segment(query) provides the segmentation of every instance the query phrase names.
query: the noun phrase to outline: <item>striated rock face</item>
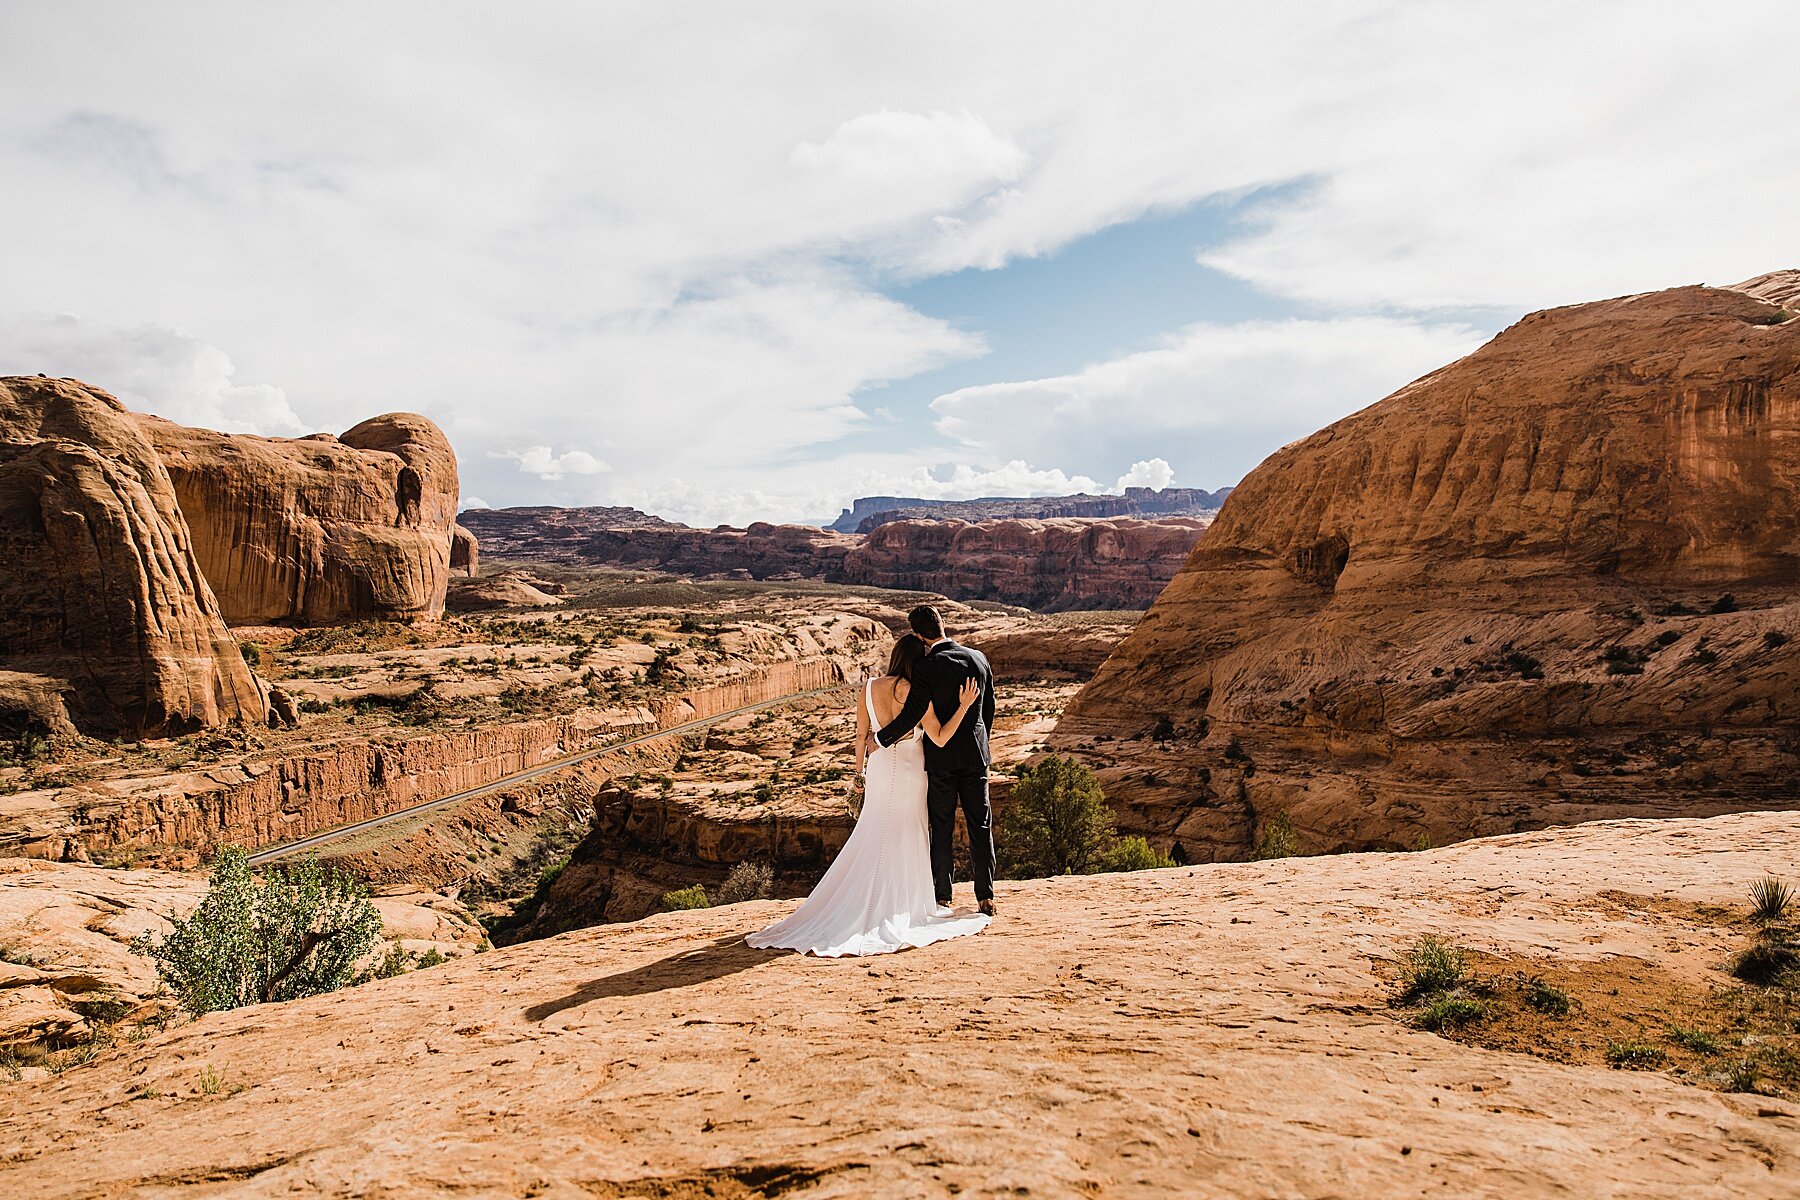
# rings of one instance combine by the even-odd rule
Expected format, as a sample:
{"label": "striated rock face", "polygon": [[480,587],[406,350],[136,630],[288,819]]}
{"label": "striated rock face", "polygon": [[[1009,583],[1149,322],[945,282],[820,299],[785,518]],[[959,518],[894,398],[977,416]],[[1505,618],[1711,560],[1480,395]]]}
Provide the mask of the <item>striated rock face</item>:
{"label": "striated rock face", "polygon": [[971,523],[953,520],[902,520],[883,523],[865,537],[807,526],[754,523],[747,527],[702,530],[645,517],[632,509],[536,509],[474,510],[462,515],[490,555],[665,571],[687,576],[798,579],[936,592],[960,600],[993,600],[1047,610],[1145,608],[1179,569],[1210,518],[1006,520]]}
{"label": "striated rock face", "polygon": [[[50,682],[5,689],[23,708],[4,720],[51,731],[70,719],[86,733],[128,737],[181,732],[234,719],[264,720],[267,699],[228,632],[200,563],[168,473],[137,421],[114,397],[76,381],[38,377],[0,378],[0,617],[0,667]],[[35,694],[48,711],[29,712]]]}
{"label": "striated rock face", "polygon": [[439,429],[425,417],[403,413],[372,417],[337,438],[322,434],[299,439],[273,439],[187,428],[153,416],[136,417],[165,464],[192,532],[196,556],[229,622],[236,624],[283,622],[321,624],[362,616],[434,619],[441,614],[449,575],[458,486],[455,454]]}
{"label": "striated rock face", "polygon": [[1472,355],[1273,455],[1238,486],[1182,571],[1063,717],[1056,743],[1091,755],[1129,824],[1194,857],[1243,857],[1277,809],[1288,813],[1304,851],[1403,846],[1611,815],[1691,814],[1793,803],[1800,734],[1800,317],[1763,298],[1793,296],[1800,273],[1783,272],[1731,289],[1688,287],[1531,314]]}
{"label": "striated rock face", "polygon": [[1127,518],[1111,520],[1004,520],[971,524],[959,521],[900,521],[878,525],[844,560],[842,581],[889,588],[934,591],[958,598],[996,599],[1040,610],[1147,608],[1185,561],[1208,522],[1188,517],[1146,522]]}
{"label": "striated rock face", "polygon": [[1211,492],[1204,489],[1127,487],[1122,495],[1077,494],[1068,496],[1017,498],[994,497],[969,500],[932,500],[896,497],[866,497],[857,499],[828,527],[841,532],[867,533],[881,525],[898,520],[959,520],[973,522],[1003,519],[1043,520],[1068,517],[1079,518],[1131,516],[1192,516],[1216,511],[1232,489],[1228,486]]}

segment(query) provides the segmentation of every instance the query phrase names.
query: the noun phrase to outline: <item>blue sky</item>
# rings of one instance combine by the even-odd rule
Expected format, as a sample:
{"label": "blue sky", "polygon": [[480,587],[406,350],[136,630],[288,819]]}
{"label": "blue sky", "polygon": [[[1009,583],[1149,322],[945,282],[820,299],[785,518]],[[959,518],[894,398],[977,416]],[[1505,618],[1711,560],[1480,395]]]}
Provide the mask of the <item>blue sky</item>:
{"label": "blue sky", "polygon": [[163,7],[68,1],[0,7],[0,41],[29,48],[0,79],[0,372],[74,374],[171,419],[270,436],[341,430],[378,411],[424,411],[453,438],[467,504],[625,504],[697,524],[829,518],[858,494],[1042,494],[1164,480],[1211,488],[1236,480],[1268,453],[1460,355],[1533,308],[1797,265],[1800,122],[1743,118],[1800,107],[1788,50],[1800,34],[1800,7],[1763,0],[1716,9],[1660,0],[1432,5],[1376,0],[1270,6],[1150,1],[1131,10],[1063,3],[610,6],[554,0],[504,11],[468,0],[267,8],[210,0]]}

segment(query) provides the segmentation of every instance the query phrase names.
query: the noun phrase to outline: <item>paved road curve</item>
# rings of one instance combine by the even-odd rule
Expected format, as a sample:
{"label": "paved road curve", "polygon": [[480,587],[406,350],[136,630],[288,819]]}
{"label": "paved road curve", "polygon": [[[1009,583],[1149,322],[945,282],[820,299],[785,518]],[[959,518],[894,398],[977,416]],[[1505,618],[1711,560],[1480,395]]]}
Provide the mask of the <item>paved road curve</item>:
{"label": "paved road curve", "polygon": [[260,865],[368,830],[435,810],[452,806],[605,755],[664,738],[694,731],[751,712],[843,690],[850,684],[840,684],[832,687],[809,690],[775,698],[562,757],[503,777],[478,787],[457,792],[441,798],[305,837],[289,843],[255,852],[249,856],[250,865]]}

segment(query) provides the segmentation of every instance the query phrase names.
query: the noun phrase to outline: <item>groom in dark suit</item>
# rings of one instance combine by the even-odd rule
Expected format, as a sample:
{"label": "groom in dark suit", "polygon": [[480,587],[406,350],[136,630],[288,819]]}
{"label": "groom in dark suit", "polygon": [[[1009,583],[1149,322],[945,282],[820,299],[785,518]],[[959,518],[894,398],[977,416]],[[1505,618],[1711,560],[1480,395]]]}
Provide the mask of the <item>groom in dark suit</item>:
{"label": "groom in dark suit", "polygon": [[914,666],[907,702],[894,720],[872,735],[877,744],[886,748],[911,733],[931,704],[939,721],[949,722],[960,706],[959,691],[966,680],[975,679],[981,688],[980,703],[967,715],[949,742],[940,748],[927,737],[924,748],[932,865],[937,902],[948,907],[951,901],[954,827],[957,807],[963,811],[970,844],[974,887],[982,914],[994,914],[993,885],[995,858],[988,788],[989,736],[996,710],[991,668],[983,654],[947,638],[939,611],[924,604],[908,613],[911,631],[928,645],[927,654]]}

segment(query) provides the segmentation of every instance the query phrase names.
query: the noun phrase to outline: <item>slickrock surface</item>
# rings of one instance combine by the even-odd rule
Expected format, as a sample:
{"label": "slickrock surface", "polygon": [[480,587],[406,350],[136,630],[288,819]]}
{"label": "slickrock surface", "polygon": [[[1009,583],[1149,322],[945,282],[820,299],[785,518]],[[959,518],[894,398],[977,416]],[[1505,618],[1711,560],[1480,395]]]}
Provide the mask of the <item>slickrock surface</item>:
{"label": "slickrock surface", "polygon": [[320,625],[357,617],[434,619],[442,613],[450,570],[458,486],[455,452],[439,429],[425,417],[398,412],[368,419],[338,437],[322,433],[299,439],[266,438],[189,428],[155,417],[137,417],[172,477],[201,567],[231,624],[286,622]]}
{"label": "slickrock surface", "polygon": [[0,611],[0,667],[44,681],[17,680],[4,690],[14,727],[54,732],[73,724],[89,734],[130,737],[179,732],[236,719],[262,723],[267,699],[230,636],[200,565],[169,474],[132,414],[109,394],[73,380],[14,376],[0,380]]}
{"label": "slickrock surface", "polygon": [[[1800,314],[1738,290],[1686,287],[1531,314],[1473,354],[1274,454],[1236,488],[1186,566],[1067,712],[1055,743],[1090,756],[1130,827],[1196,859],[1244,857],[1278,811],[1289,814],[1303,850],[1399,847],[1607,816],[1697,814],[1795,804],[1800,740]],[[1744,285],[1759,296],[1791,297],[1800,273],[1784,271]]]}
{"label": "slickrock surface", "polygon": [[866,536],[806,526],[754,523],[745,528],[696,529],[649,518],[634,510],[525,508],[467,511],[460,519],[478,536],[488,557],[659,570],[695,578],[798,579],[939,593],[958,600],[992,600],[1046,611],[1145,608],[1180,568],[1211,516],[1103,519],[897,520],[881,524]]}
{"label": "slickrock surface", "polygon": [[[0,1050],[51,1039],[81,1039],[103,1012],[111,1020],[129,1024],[163,1008],[153,960],[129,952],[130,941],[141,933],[167,934],[170,917],[186,917],[205,895],[205,880],[202,876],[143,870],[115,870],[0,857],[0,943],[8,957],[0,965]],[[415,955],[432,950],[449,957],[476,952],[486,939],[480,927],[451,899],[419,888],[394,888],[374,899],[383,919],[384,941]]]}
{"label": "slickrock surface", "polygon": [[[235,1195],[727,1197],[1188,1196],[1772,1198],[1800,1191],[1800,1112],[1791,1100],[1700,1090],[1658,1073],[1575,1066],[1459,1044],[1400,1024],[1377,966],[1426,931],[1490,952],[1582,963],[1624,956],[1698,986],[1716,982],[1734,935],[1691,916],[1694,903],[1737,904],[1749,880],[1795,862],[1800,836],[1792,818],[1757,813],[1702,821],[1622,822],[1509,837],[1420,854],[1335,857],[1002,885],[1000,921],[976,937],[877,960],[821,960],[747,950],[741,937],[789,909],[776,901],[675,914],[509,948],[315,1000],[212,1015],[39,1083],[0,1085],[0,1191],[23,1197]],[[209,1069],[223,1081],[209,1096],[199,1082]]]}

